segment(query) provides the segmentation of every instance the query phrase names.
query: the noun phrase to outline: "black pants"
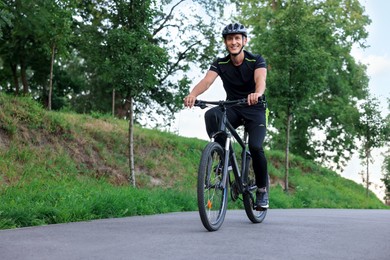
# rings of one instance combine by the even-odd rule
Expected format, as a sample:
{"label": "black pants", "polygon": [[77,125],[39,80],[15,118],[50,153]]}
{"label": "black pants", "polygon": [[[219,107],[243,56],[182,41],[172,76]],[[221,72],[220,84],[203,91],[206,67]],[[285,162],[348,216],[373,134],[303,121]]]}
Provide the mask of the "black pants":
{"label": "black pants", "polygon": [[[245,107],[231,107],[227,109],[227,118],[234,128],[244,125],[245,129],[248,133],[248,142],[249,148],[252,158],[253,168],[256,178],[256,185],[260,188],[266,187],[268,175],[267,172],[267,162],[263,148],[263,144],[266,134],[266,118],[265,105],[260,103],[259,104]],[[219,123],[222,116],[222,112],[219,107],[215,107],[208,110],[205,114],[206,129],[210,139],[212,135],[218,131]],[[223,148],[225,144],[221,144]]]}

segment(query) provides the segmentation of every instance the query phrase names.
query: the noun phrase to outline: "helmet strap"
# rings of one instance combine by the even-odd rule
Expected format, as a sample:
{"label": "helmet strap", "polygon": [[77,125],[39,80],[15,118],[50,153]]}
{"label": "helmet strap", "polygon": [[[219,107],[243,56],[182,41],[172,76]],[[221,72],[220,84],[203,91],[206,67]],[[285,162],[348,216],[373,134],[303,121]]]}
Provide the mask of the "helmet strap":
{"label": "helmet strap", "polygon": [[230,55],[234,56],[238,56],[242,51],[244,47],[243,45],[239,52],[234,54],[229,52]]}

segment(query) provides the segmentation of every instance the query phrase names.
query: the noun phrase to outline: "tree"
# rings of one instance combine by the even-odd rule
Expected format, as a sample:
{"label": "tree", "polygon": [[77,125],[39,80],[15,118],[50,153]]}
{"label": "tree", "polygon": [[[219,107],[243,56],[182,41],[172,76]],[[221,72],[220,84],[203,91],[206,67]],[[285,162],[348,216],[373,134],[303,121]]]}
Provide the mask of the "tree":
{"label": "tree", "polygon": [[[191,81],[186,74],[194,64],[204,69],[209,66],[211,60],[219,50],[216,43],[221,39],[220,30],[216,30],[219,14],[228,0],[212,1],[196,0],[192,1],[186,0],[162,0],[160,1],[148,1],[149,5],[150,20],[145,25],[148,31],[150,43],[166,50],[168,59],[159,71],[155,70],[155,75],[158,79],[158,83],[151,92],[145,91],[139,94],[139,98],[134,100],[135,109],[134,120],[139,123],[141,118],[146,116],[149,122],[163,119],[164,124],[169,124],[175,113],[182,108],[182,99],[188,93]],[[91,75],[96,75],[96,67],[101,64],[99,53],[96,46],[91,46],[93,41],[101,42],[105,32],[109,31],[115,26],[120,26],[125,19],[115,18],[110,8],[121,2],[123,6],[128,5],[129,1],[120,1],[114,4],[109,1],[90,1],[89,5],[81,4],[77,10],[77,15],[83,20],[76,25],[76,33],[80,41],[75,45],[90,69],[87,73]],[[111,99],[107,98],[106,88],[102,74],[97,74],[91,81],[91,88],[85,91],[93,106],[91,110],[107,112],[112,110]],[[116,90],[116,116],[123,117],[127,115],[129,103],[121,102],[126,98]],[[86,98],[85,94],[76,98]],[[199,12],[205,12],[201,16]]]}
{"label": "tree", "polygon": [[[6,31],[8,26],[9,29],[12,25],[12,23],[11,21],[13,17],[13,16],[9,10],[8,11],[4,2],[0,0],[0,51],[3,38],[3,29],[4,27]],[[0,73],[0,90],[2,90],[2,83],[8,81],[9,75],[8,73]],[[3,66],[3,59],[0,54],[0,66]]]}
{"label": "tree", "polygon": [[[167,60],[165,51],[159,47],[150,43],[142,32],[133,32],[120,29],[111,30],[108,34],[107,43],[107,56],[103,68],[106,67],[104,78],[110,79],[111,86],[115,86],[115,92],[120,93],[125,97],[129,105],[129,160],[131,176],[130,180],[134,187],[135,185],[134,150],[133,142],[134,114],[133,104],[134,100],[139,100],[141,93],[145,93],[152,92],[158,83],[155,72],[162,69]],[[117,46],[123,46],[120,48]]]}
{"label": "tree", "polygon": [[[53,105],[55,110],[68,102],[76,111],[85,113],[93,111],[106,112],[116,109],[116,116],[134,119],[135,124],[143,116],[147,116],[151,122],[153,115],[168,119],[166,124],[182,106],[182,99],[188,92],[190,80],[186,75],[191,65],[198,64],[204,69],[210,62],[216,52],[219,31],[214,28],[227,0],[212,1],[196,0],[146,0],[75,0],[37,1],[5,0],[7,9],[13,14],[15,23],[13,27],[5,26],[2,31],[6,37],[0,46],[0,55],[5,64],[10,64],[5,71],[0,71],[0,80],[4,82],[5,90],[19,94],[19,82],[22,82],[24,93],[30,93],[34,98],[48,103],[49,110]],[[199,11],[187,12],[192,8],[208,11],[203,15],[199,15]],[[49,90],[46,98],[47,85]],[[128,123],[131,130],[132,123]]]}
{"label": "tree", "polygon": [[384,159],[384,163],[382,166],[383,178],[381,178],[381,180],[384,184],[385,188],[385,196],[384,198],[387,205],[390,199],[390,150],[388,150],[385,155]]}
{"label": "tree", "polygon": [[3,30],[2,32],[1,28],[6,26],[10,26],[12,25],[11,20],[13,16],[12,15],[5,7],[5,3],[2,1],[0,1],[0,39],[1,39],[3,35]]}
{"label": "tree", "polygon": [[[51,93],[61,96],[53,98],[57,103],[61,97],[72,96],[67,100],[81,112],[95,111],[108,112],[115,105],[117,117],[125,117],[129,104],[122,101],[126,99],[120,92],[116,92],[115,104],[111,104],[113,99],[107,99],[107,88],[101,75],[95,68],[102,64],[99,55],[99,43],[104,42],[107,32],[130,21],[136,26],[142,24],[148,32],[148,40],[151,44],[161,47],[169,53],[168,60],[160,71],[155,71],[159,84],[150,92],[143,93],[135,103],[135,121],[146,114],[150,118],[154,113],[158,118],[165,117],[172,120],[176,111],[182,108],[182,99],[188,91],[191,81],[186,75],[192,65],[196,64],[203,68],[207,67],[216,53],[219,30],[215,30],[215,26],[227,0],[212,1],[196,0],[159,0],[147,1],[142,4],[148,7],[147,21],[139,15],[146,14],[141,10],[137,11],[132,6],[137,7],[138,1],[123,0],[119,1],[105,0],[41,0],[37,1],[27,0],[4,0],[6,9],[0,15],[9,11],[13,15],[14,27],[5,26],[1,32],[6,36],[0,47],[0,55],[7,66],[5,70],[0,72],[0,80],[4,78],[6,90],[19,94],[19,82],[22,82],[24,93],[28,93],[45,103],[51,109]],[[73,70],[68,70],[68,62],[81,68],[76,73],[85,73],[86,83],[76,87],[77,81],[67,86],[58,81],[60,73],[69,78],[77,78]],[[135,17],[140,17],[139,21],[124,18],[128,12],[134,12]],[[53,86],[64,87],[53,92]],[[70,86],[83,91],[71,91]],[[59,104],[54,104],[55,108],[59,108],[65,99]],[[122,13],[115,13],[121,5]],[[72,42],[72,33],[78,37]],[[62,63],[56,67],[55,60]],[[111,86],[108,91],[114,92]],[[71,24],[73,14],[74,24]],[[54,73],[55,68],[58,72]]]}
{"label": "tree", "polygon": [[63,0],[61,1],[54,1],[50,0],[44,2],[44,6],[41,5],[42,11],[40,16],[45,18],[44,24],[42,27],[46,29],[41,33],[42,41],[50,51],[50,72],[49,83],[48,104],[47,108],[51,111],[52,107],[53,78],[53,70],[55,59],[55,53],[63,54],[67,54],[69,47],[70,39],[72,35],[71,27],[72,23],[72,15],[70,7],[70,4]]}
{"label": "tree", "polygon": [[[190,80],[184,75],[189,69],[189,64],[197,62],[203,63],[210,58],[207,54],[213,51],[215,44],[208,44],[216,40],[210,32],[215,29],[206,24],[203,17],[183,12],[176,13],[180,5],[188,1],[181,0],[177,1],[118,1],[90,0],[87,5],[83,2],[77,7],[77,15],[82,19],[77,23],[75,32],[78,39],[77,49],[83,58],[89,80],[90,87],[84,90],[85,95],[77,95],[76,99],[87,98],[92,105],[90,110],[110,111],[115,104],[109,104],[115,99],[116,116],[129,118],[129,143],[131,143],[133,119],[136,123],[142,115],[146,115],[150,122],[153,116],[173,118],[175,112],[182,107],[182,99],[188,92]],[[205,6],[212,7],[211,12],[224,1],[211,2],[198,0],[197,2]],[[116,92],[114,98],[107,94]],[[206,36],[199,37],[195,33]],[[130,147],[130,162],[132,152]],[[187,17],[193,17],[192,21]]]}
{"label": "tree", "polygon": [[[133,152],[133,132],[134,104],[145,102],[145,95],[152,98],[160,98],[165,95],[166,99],[173,98],[168,90],[161,90],[161,94],[156,92],[159,82],[157,75],[164,70],[164,66],[168,60],[166,51],[151,40],[152,37],[149,28],[152,18],[151,1],[140,1],[97,1],[88,12],[93,15],[91,22],[84,20],[79,25],[82,32],[79,39],[84,48],[80,49],[90,70],[92,87],[90,93],[94,93],[96,98],[100,98],[100,104],[107,106],[111,100],[111,95],[106,95],[114,91],[121,101],[128,101],[121,105],[126,108],[126,116],[129,120],[129,153],[130,181],[135,187],[135,174]],[[101,93],[103,95],[95,95]]]}
{"label": "tree", "polygon": [[[385,188],[385,199],[387,205],[390,199],[390,148],[389,148],[384,155],[384,161],[382,167],[383,177],[381,180],[383,181]],[[385,131],[384,133],[385,141],[388,147],[389,147],[390,139],[390,114],[388,114],[385,121]],[[390,110],[390,99],[388,99],[389,108]]]}
{"label": "tree", "polygon": [[[10,70],[13,78],[13,88],[16,94],[19,94],[19,77],[23,86],[23,93],[27,94],[31,92],[30,86],[34,86],[39,91],[45,91],[48,82],[52,83],[52,72],[54,65],[54,54],[57,49],[61,53],[66,53],[69,36],[71,33],[70,27],[72,20],[71,12],[68,7],[69,5],[68,0],[43,0],[35,1],[27,0],[23,1],[17,0],[13,1],[5,0],[7,11],[12,14],[12,26],[6,26],[3,30],[4,38],[0,45],[0,56],[5,64],[9,64],[6,68]],[[38,93],[38,99],[47,93]],[[51,97],[49,100],[49,110],[50,106]]]}
{"label": "tree", "polygon": [[[355,105],[357,100],[363,98],[367,92],[368,82],[364,66],[356,63],[350,54],[351,46],[357,42],[364,47],[364,39],[368,36],[364,27],[371,22],[363,13],[363,9],[357,0],[351,1],[315,1],[293,0],[286,1],[264,0],[257,1],[245,0],[238,4],[242,22],[250,26],[253,37],[250,42],[250,46],[255,52],[262,53],[266,59],[269,66],[267,97],[271,111],[271,123],[278,131],[272,134],[270,145],[275,149],[286,149],[286,158],[285,190],[288,191],[288,154],[290,150],[306,158],[317,159],[322,157],[326,159],[330,158],[340,167],[342,159],[348,159],[349,154],[343,150],[351,151],[355,148],[353,140],[355,131],[354,126],[359,114]],[[321,130],[326,134],[325,140],[316,141],[310,133]],[[335,153],[329,155],[330,150]]]}
{"label": "tree", "polygon": [[[0,47],[0,54],[1,58],[5,64],[9,65],[10,70],[12,73],[13,81],[16,94],[19,94],[19,86],[18,67],[20,67],[20,76],[23,86],[24,93],[28,92],[27,74],[26,71],[27,68],[26,63],[27,49],[33,44],[32,41],[33,37],[31,34],[32,28],[32,23],[27,22],[31,15],[31,8],[25,8],[25,5],[20,2],[22,1],[14,1],[6,0],[4,2],[6,7],[5,11],[11,13],[14,18],[11,20],[12,26],[6,26],[2,28],[2,32],[3,38]],[[26,5],[30,4],[33,1],[28,1]]]}
{"label": "tree", "polygon": [[365,180],[366,186],[366,194],[368,197],[368,193],[370,184],[369,164],[373,161],[372,154],[372,150],[383,146],[385,142],[385,122],[380,113],[379,108],[379,101],[375,98],[368,98],[362,105],[362,116],[359,123],[358,130],[359,135],[361,139],[362,145],[360,151],[360,159],[364,160],[363,163],[366,167],[366,176]]}

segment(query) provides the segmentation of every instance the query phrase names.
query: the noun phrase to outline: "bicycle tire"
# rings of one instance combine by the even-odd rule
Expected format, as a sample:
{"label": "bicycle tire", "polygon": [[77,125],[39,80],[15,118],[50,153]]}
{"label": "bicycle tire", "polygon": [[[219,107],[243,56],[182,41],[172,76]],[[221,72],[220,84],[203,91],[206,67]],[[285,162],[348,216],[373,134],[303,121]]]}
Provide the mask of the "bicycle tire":
{"label": "bicycle tire", "polygon": [[198,171],[197,195],[198,203],[198,209],[202,223],[208,231],[215,231],[219,229],[223,223],[227,210],[228,186],[226,182],[225,188],[221,188],[222,175],[222,166],[224,155],[224,151],[220,144],[213,142],[209,142],[203,150]]}
{"label": "bicycle tire", "polygon": [[[243,194],[243,201],[246,214],[250,221],[254,223],[261,223],[265,218],[267,214],[268,209],[264,209],[260,211],[255,208],[255,204],[256,192],[257,188],[255,180],[255,175],[253,170],[251,166],[248,164],[249,169],[248,176],[246,182],[248,186],[248,191]],[[268,196],[269,194],[269,175],[267,178],[267,186]]]}

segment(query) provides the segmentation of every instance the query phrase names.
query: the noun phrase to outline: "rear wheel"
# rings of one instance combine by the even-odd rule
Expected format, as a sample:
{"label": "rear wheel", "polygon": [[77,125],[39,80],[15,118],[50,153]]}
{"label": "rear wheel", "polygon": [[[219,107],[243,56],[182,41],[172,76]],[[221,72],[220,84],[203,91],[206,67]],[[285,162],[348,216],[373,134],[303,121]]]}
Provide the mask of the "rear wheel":
{"label": "rear wheel", "polygon": [[[249,168],[248,179],[246,182],[248,187],[248,191],[244,193],[243,197],[243,201],[246,213],[248,218],[254,223],[261,223],[264,219],[265,218],[267,213],[267,209],[263,209],[259,210],[255,208],[256,192],[257,188],[255,180],[255,175],[253,170],[251,166],[248,164]],[[269,195],[269,176],[267,176],[267,191]]]}
{"label": "rear wheel", "polygon": [[197,194],[198,200],[198,207],[201,220],[205,228],[210,231],[215,231],[219,229],[224,220],[227,208],[228,188],[227,184],[223,185],[224,189],[221,184],[223,175],[222,170],[224,151],[220,144],[212,142],[207,145],[203,151],[198,172]]}

